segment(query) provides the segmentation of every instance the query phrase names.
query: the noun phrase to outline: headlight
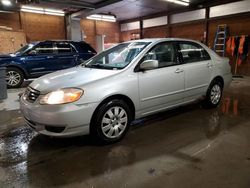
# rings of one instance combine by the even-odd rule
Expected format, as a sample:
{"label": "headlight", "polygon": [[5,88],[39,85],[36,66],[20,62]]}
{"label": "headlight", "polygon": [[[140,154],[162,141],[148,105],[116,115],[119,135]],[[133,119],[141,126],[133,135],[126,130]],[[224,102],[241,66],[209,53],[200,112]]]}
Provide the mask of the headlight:
{"label": "headlight", "polygon": [[50,105],[57,104],[62,104],[74,102],[78,100],[82,95],[83,94],[83,90],[74,88],[64,88],[66,89],[62,89],[55,91],[54,91],[45,95],[45,96],[41,98],[40,103],[41,104],[52,104]]}

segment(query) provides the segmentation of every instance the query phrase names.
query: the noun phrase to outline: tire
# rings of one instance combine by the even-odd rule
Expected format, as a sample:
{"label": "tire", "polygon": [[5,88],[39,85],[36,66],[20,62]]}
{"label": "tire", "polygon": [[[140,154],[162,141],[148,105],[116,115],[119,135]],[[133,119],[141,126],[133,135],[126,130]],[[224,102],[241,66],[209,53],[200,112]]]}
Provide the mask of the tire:
{"label": "tire", "polygon": [[6,74],[6,79],[7,87],[10,88],[19,88],[22,84],[24,80],[24,76],[23,72],[19,69],[14,67],[9,67],[8,69],[7,67]]}
{"label": "tire", "polygon": [[216,108],[219,104],[221,100],[222,97],[223,87],[221,82],[216,80],[213,80],[209,86],[209,88],[208,88],[204,102],[204,107],[207,108]]}
{"label": "tire", "polygon": [[91,131],[91,135],[95,137],[99,141],[102,143],[109,144],[117,142],[123,138],[126,134],[129,128],[132,118],[131,111],[129,110],[129,106],[123,101],[121,100],[115,99],[105,103],[98,108],[96,114],[92,119],[90,131]]}

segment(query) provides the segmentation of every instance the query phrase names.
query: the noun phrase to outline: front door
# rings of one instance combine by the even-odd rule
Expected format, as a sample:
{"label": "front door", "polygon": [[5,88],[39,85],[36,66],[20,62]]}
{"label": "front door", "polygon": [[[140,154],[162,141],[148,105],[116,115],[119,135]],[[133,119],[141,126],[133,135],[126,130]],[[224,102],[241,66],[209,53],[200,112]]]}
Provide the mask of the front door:
{"label": "front door", "polygon": [[184,81],[184,77],[183,66],[177,61],[175,44],[171,42],[164,42],[158,44],[149,51],[144,57],[142,61],[150,59],[158,60],[158,68],[152,69],[153,70],[141,71],[139,73],[139,91],[140,99],[141,115],[147,115],[159,111],[166,109],[166,108],[174,106],[183,102]]}
{"label": "front door", "polygon": [[52,42],[46,42],[38,44],[33,50],[32,49],[29,53],[25,58],[25,62],[27,67],[28,67],[28,72],[30,75],[30,77],[38,77],[51,72],[56,71],[53,69],[53,65],[56,62],[54,50]]}

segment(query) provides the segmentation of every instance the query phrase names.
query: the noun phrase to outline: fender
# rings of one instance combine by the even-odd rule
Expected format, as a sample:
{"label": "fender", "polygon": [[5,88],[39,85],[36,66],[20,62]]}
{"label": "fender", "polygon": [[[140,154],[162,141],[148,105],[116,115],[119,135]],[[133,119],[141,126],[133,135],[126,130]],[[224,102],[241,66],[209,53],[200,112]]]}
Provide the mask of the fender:
{"label": "fender", "polygon": [[14,67],[20,69],[24,74],[24,78],[26,79],[30,78],[27,76],[29,75],[27,71],[21,66],[18,64],[13,64],[15,63],[11,64],[7,64],[6,67],[6,68],[10,67]]}

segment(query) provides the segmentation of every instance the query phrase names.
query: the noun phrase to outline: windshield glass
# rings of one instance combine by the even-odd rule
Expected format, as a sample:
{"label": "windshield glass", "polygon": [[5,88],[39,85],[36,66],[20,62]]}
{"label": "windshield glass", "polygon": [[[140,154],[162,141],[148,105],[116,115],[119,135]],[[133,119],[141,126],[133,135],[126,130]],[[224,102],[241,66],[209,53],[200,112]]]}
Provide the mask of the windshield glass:
{"label": "windshield glass", "polygon": [[147,45],[151,43],[147,42],[133,42],[131,43],[124,43],[120,44],[101,53],[91,59],[85,63],[84,64],[85,67],[95,68],[104,69],[122,69],[128,65]]}
{"label": "windshield glass", "polygon": [[18,55],[19,55],[24,53],[34,47],[35,44],[31,43],[29,44],[28,44],[24,46],[18,50],[13,54]]}

